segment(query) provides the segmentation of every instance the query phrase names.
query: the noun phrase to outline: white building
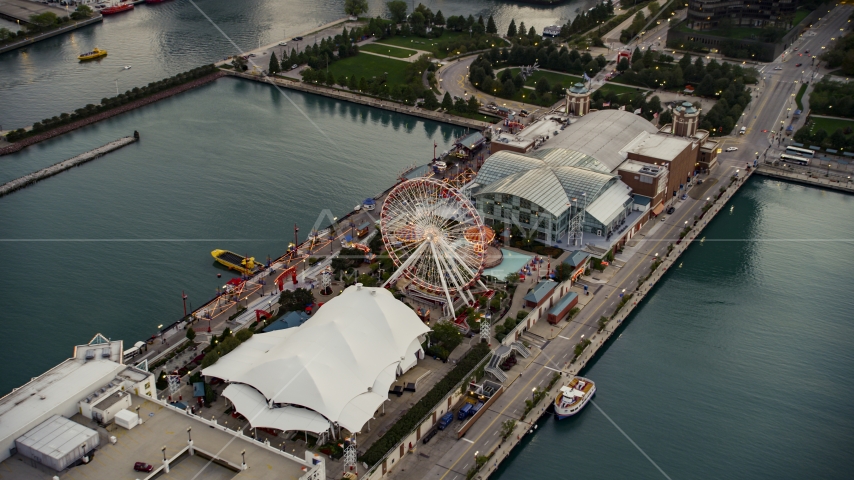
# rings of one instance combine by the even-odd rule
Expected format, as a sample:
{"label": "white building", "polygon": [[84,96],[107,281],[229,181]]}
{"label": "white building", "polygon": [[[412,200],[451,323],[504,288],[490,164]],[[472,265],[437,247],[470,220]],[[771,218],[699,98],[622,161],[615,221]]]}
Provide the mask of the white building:
{"label": "white building", "polygon": [[338,426],[355,433],[360,430],[387,399],[389,389],[398,376],[411,369],[422,356],[421,340],[429,330],[412,310],[383,288],[367,288],[357,284],[346,289],[342,294],[323,305],[313,317],[299,327],[255,335],[202,372],[206,375],[220,378],[231,383],[222,393],[234,404],[236,411],[246,417],[253,427],[271,428],[285,431],[300,430],[320,433]]}
{"label": "white building", "polygon": [[101,398],[117,391],[130,391],[140,395],[154,396],[154,378],[152,374],[121,363],[122,353],[122,342],[109,340],[98,333],[89,343],[74,347],[74,356],[6,395],[0,399],[0,461],[10,457],[14,449],[16,440],[38,425],[56,415],[68,418],[77,413],[83,413],[83,405],[90,405],[93,398]]}

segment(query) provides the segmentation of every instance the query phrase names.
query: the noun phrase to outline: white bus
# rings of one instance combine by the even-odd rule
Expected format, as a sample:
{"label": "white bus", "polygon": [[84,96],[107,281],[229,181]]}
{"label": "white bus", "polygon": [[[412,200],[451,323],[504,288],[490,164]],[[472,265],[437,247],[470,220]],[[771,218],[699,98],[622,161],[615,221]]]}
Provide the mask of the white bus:
{"label": "white bus", "polygon": [[803,157],[795,155],[781,154],[780,160],[787,163],[801,165],[805,166],[809,165],[810,161],[808,158]]}
{"label": "white bus", "polygon": [[815,153],[813,150],[796,147],[790,146],[786,146],[786,153],[790,154],[809,158],[813,158]]}

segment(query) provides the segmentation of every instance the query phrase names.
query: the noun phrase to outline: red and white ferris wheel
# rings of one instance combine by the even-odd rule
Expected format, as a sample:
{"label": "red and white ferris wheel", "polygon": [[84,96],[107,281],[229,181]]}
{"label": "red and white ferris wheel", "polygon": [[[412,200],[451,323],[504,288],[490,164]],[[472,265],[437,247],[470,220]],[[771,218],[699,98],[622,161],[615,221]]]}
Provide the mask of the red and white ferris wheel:
{"label": "red and white ferris wheel", "polygon": [[469,304],[474,303],[474,297],[468,289],[478,281],[484,268],[486,246],[491,239],[489,227],[484,226],[480,217],[473,205],[460,191],[437,180],[424,177],[406,181],[396,186],[386,197],[381,210],[381,232],[385,247],[398,269],[385,284],[391,284],[402,276],[411,280],[417,287],[437,295],[444,295],[452,312],[454,296],[459,295]]}

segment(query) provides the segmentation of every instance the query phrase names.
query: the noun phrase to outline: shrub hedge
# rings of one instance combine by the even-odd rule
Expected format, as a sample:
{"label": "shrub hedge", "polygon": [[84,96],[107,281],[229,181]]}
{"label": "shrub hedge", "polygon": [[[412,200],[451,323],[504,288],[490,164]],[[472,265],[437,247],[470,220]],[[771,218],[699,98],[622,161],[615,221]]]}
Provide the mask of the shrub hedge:
{"label": "shrub hedge", "polygon": [[459,361],[457,365],[402,417],[362,455],[361,460],[367,464],[372,466],[379,462],[388,451],[395,446],[416,427],[421,420],[473,369],[491,352],[488,345],[484,343],[478,343]]}
{"label": "shrub hedge", "polygon": [[7,134],[6,139],[11,143],[80,120],[129,103],[194,80],[218,71],[214,64],[202,66],[160,81],[150,83],[146,86],[134,88],[116,96],[102,99],[100,105],[90,104],[76,110],[72,114],[66,113],[34,123],[31,130],[18,129]]}

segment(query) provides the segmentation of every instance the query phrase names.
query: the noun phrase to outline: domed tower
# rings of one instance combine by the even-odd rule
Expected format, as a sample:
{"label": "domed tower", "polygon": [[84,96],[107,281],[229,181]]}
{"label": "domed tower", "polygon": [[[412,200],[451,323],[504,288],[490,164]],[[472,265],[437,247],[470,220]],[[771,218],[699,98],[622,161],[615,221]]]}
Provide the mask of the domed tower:
{"label": "domed tower", "polygon": [[583,83],[576,83],[567,90],[566,113],[582,116],[588,113],[590,109],[590,91]]}
{"label": "domed tower", "polygon": [[699,110],[690,103],[686,101],[674,108],[672,115],[673,119],[673,127],[672,134],[684,137],[690,137],[694,135],[698,129],[699,117]]}

